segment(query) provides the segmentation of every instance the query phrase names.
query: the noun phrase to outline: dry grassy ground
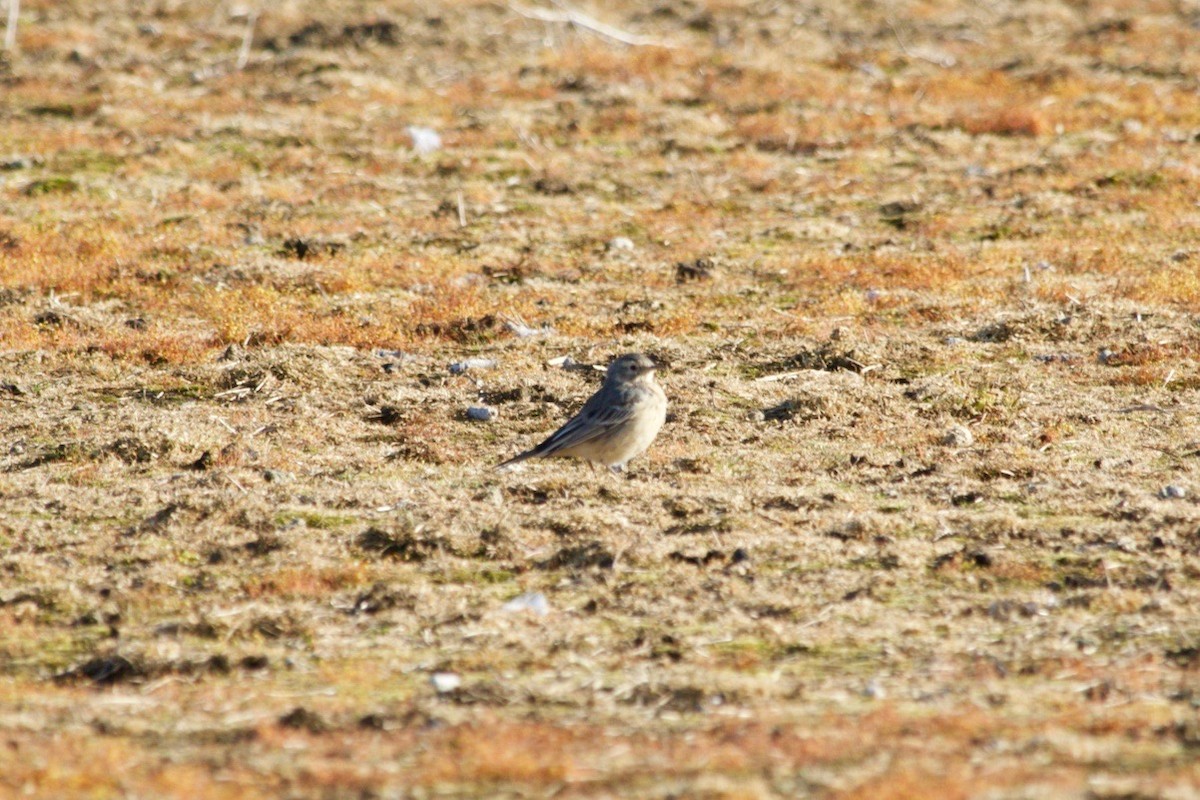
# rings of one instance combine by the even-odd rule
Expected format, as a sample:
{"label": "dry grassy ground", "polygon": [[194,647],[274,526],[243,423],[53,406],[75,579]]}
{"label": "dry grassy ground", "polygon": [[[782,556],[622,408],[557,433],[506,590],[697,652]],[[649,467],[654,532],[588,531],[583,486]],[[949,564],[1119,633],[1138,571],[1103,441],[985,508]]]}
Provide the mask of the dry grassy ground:
{"label": "dry grassy ground", "polygon": [[[633,47],[505,3],[282,2],[260,10],[233,4],[25,0],[18,43],[0,76],[0,796],[205,798],[323,796],[1189,798],[1200,788],[1200,522],[1196,406],[1200,297],[1200,12],[1184,2],[938,2],[851,5],[737,0],[597,3],[583,9],[643,41]],[[673,412],[656,445],[620,478],[555,461],[500,475],[490,467],[553,429],[596,387],[597,375],[550,365],[558,356],[595,364],[632,349],[662,358]],[[445,147],[416,155],[406,125],[437,128]],[[542,593],[548,613],[504,608],[525,593]],[[497,363],[453,375],[448,365],[470,357]],[[470,421],[466,408],[492,406],[493,422]],[[519,337],[512,320],[547,332]]]}

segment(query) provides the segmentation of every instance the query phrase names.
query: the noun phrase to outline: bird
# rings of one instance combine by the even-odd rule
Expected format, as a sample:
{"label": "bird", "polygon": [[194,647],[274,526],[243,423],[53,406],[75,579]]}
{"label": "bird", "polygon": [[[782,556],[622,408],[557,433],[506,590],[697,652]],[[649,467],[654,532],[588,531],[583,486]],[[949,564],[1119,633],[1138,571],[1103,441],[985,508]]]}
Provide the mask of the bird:
{"label": "bird", "polygon": [[608,366],[603,386],[587,401],[579,412],[542,443],[497,465],[497,470],[532,458],[573,457],[608,467],[614,473],[621,472],[628,461],[646,451],[665,422],[667,405],[666,395],[654,378],[658,365],[644,354],[631,353],[620,356]]}

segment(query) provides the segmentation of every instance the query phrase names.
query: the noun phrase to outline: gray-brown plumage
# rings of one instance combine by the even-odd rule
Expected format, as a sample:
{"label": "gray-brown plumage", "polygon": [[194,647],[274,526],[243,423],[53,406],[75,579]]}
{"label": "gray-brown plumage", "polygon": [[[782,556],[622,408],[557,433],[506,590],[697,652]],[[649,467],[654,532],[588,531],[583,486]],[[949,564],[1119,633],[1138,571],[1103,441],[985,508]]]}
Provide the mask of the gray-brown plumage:
{"label": "gray-brown plumage", "polygon": [[644,452],[656,437],[665,420],[667,404],[666,396],[655,380],[656,364],[643,354],[622,355],[608,367],[604,384],[585,404],[580,412],[541,444],[498,465],[504,467],[535,457],[575,457],[620,471],[628,461]]}

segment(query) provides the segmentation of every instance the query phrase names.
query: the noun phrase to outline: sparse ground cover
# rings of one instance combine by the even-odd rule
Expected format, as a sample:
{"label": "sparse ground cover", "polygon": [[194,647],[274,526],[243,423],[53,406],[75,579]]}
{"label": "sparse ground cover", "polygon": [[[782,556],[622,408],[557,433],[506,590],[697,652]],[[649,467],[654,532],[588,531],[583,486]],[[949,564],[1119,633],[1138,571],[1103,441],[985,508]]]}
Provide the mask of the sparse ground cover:
{"label": "sparse ground cover", "polygon": [[[0,75],[0,795],[44,797],[392,797],[397,796],[1186,798],[1200,788],[1200,524],[1196,403],[1200,318],[1200,15],[1178,3],[609,3],[579,8],[643,42],[632,47],[515,4],[311,2],[265,6],[25,1],[18,43]],[[560,356],[597,364],[631,349],[662,359],[673,412],[656,445],[619,478],[556,462],[499,475],[490,467],[554,428],[595,388],[596,376],[551,365]],[[416,155],[406,126],[437,129],[443,149]],[[547,613],[505,605],[540,592]],[[468,419],[472,404],[497,410],[491,423]],[[496,362],[453,374],[448,365],[472,358]]]}

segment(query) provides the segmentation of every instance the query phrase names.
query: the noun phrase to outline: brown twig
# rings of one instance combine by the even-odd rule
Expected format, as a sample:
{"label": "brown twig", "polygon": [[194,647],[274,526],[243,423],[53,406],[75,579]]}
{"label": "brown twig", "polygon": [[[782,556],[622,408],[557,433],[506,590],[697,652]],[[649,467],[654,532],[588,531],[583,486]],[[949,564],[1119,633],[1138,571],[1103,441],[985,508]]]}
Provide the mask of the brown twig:
{"label": "brown twig", "polygon": [[235,68],[239,71],[243,69],[247,64],[253,39],[254,31],[258,17],[258,11],[251,11],[248,16],[245,30],[238,54]]}
{"label": "brown twig", "polygon": [[4,51],[11,51],[16,48],[16,40],[17,25],[19,10],[19,0],[8,0],[8,11],[4,43]]}
{"label": "brown twig", "polygon": [[573,25],[621,43],[632,46],[649,46],[670,47],[674,46],[660,40],[629,33],[597,20],[558,1],[553,4],[558,8],[558,12],[525,6],[509,2],[507,8],[524,17],[550,23],[564,23]]}
{"label": "brown twig", "polygon": [[956,62],[952,57],[948,56],[934,57],[910,50],[903,40],[893,21],[887,17],[886,22],[902,52],[908,57],[918,59],[942,68],[946,68],[953,67]]}

